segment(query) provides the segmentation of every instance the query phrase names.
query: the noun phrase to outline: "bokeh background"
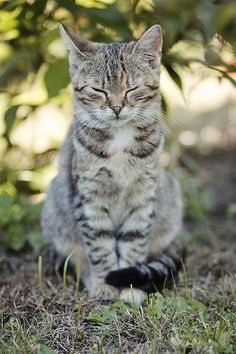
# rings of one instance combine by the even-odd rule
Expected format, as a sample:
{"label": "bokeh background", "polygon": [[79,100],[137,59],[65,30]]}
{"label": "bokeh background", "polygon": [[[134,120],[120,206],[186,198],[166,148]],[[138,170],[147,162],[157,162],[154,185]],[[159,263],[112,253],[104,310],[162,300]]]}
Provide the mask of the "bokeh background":
{"label": "bokeh background", "polygon": [[[13,354],[100,353],[236,353],[236,241],[236,27],[236,0],[25,0],[0,0],[0,334],[0,352]],[[184,271],[179,274],[177,285],[169,292],[165,289],[162,296],[158,293],[145,304],[142,310],[116,302],[111,306],[86,300],[79,290],[79,270],[76,277],[69,271],[68,262],[55,259],[44,243],[39,223],[40,212],[48,185],[57,171],[58,152],[73,116],[72,95],[65,47],[59,34],[59,22],[64,23],[85,38],[100,42],[127,41],[138,38],[150,25],[161,23],[164,35],[164,47],[161,79],[163,123],[168,127],[165,152],[162,156],[162,164],[179,178],[182,186],[185,210],[184,229],[181,235],[186,248]]]}
{"label": "bokeh background", "polygon": [[39,225],[39,214],[48,184],[56,173],[58,152],[67,130],[73,116],[72,92],[68,74],[68,67],[65,48],[59,33],[59,23],[63,22],[85,38],[98,42],[127,41],[138,38],[150,26],[157,23],[162,25],[164,36],[164,46],[161,82],[163,101],[163,118],[169,130],[165,152],[162,158],[163,164],[177,174],[182,184],[185,201],[185,219],[198,225],[197,232],[204,238],[210,236],[199,232],[199,228],[208,217],[220,215],[226,221],[235,217],[236,211],[236,176],[235,172],[236,118],[236,19],[236,7],[235,0],[179,0],[47,0],[0,0],[0,7],[0,190],[0,244],[6,252],[16,252],[27,251],[37,253],[41,251],[43,243]]}

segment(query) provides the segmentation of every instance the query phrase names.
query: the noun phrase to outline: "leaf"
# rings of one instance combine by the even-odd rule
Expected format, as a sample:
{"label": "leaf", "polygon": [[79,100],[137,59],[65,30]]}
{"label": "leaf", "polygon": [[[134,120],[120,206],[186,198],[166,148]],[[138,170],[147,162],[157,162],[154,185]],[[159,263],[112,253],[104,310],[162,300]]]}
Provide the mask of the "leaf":
{"label": "leaf", "polygon": [[94,310],[90,312],[86,318],[87,321],[98,324],[99,325],[106,324],[110,324],[114,319],[116,312],[115,310],[112,311],[106,310],[103,312],[98,311]]}
{"label": "leaf", "polygon": [[35,1],[31,6],[31,11],[33,11],[36,16],[39,15],[41,15],[44,11],[48,1],[46,0],[41,0],[39,1]]}
{"label": "leaf", "polygon": [[100,325],[105,324],[109,324],[113,322],[115,317],[118,313],[124,313],[124,312],[127,307],[127,305],[125,305],[123,301],[116,301],[115,303],[108,307],[101,308],[92,310],[85,319],[90,322],[96,323],[96,324]]}
{"label": "leaf", "polygon": [[128,31],[129,33],[128,26],[128,22],[125,15],[122,13],[117,11],[116,7],[112,4],[105,9],[99,9],[91,8],[89,9],[85,8],[82,10],[88,17],[91,21],[91,22],[98,23],[108,28],[111,28],[117,30],[120,34],[124,29],[127,35]]}
{"label": "leaf", "polygon": [[61,59],[50,65],[45,75],[45,82],[48,94],[48,97],[53,97],[58,95],[61,89],[66,87],[70,82],[68,71],[68,64],[67,59]]}
{"label": "leaf", "polygon": [[225,332],[221,332],[218,340],[220,345],[221,349],[225,349],[229,346],[230,342],[231,334],[228,330],[228,332],[224,331]]}
{"label": "leaf", "polygon": [[189,304],[196,310],[200,312],[204,312],[203,313],[207,311],[207,307],[201,302],[195,299],[193,299],[189,298],[188,301]]}
{"label": "leaf", "polygon": [[56,354],[56,352],[52,349],[46,345],[44,344],[42,344],[40,345],[39,354]]}
{"label": "leaf", "polygon": [[11,107],[6,111],[4,118],[5,123],[6,127],[5,129],[4,136],[7,140],[9,140],[9,136],[14,125],[16,120],[16,113],[19,106],[20,105],[16,105]]}
{"label": "leaf", "polygon": [[182,91],[183,87],[182,89],[182,82],[181,78],[178,73],[174,70],[172,66],[168,65],[165,66],[172,80],[174,81],[181,91]]}
{"label": "leaf", "polygon": [[78,7],[79,8],[75,2],[75,0],[57,0],[57,3],[69,11],[74,14],[74,13],[78,11]]}

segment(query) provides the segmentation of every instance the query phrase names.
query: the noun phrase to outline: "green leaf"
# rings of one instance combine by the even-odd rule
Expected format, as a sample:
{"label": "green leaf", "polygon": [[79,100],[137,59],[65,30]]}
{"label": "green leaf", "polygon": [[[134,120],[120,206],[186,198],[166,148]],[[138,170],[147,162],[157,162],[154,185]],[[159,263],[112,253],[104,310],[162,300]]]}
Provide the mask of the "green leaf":
{"label": "green leaf", "polygon": [[183,87],[182,89],[182,82],[181,78],[178,73],[174,70],[172,66],[168,65],[166,65],[166,69],[168,72],[171,78],[179,88],[182,92]]}
{"label": "green leaf", "polygon": [[[108,307],[101,308],[92,310],[85,319],[90,322],[96,323],[96,324],[100,325],[109,324],[113,322],[115,317],[118,313],[124,313],[124,312],[127,307],[127,305],[122,301],[116,301],[115,303]],[[131,304],[130,305],[132,308]]]}
{"label": "green leaf", "polygon": [[48,94],[48,97],[53,97],[59,94],[59,93],[61,89],[66,87],[70,82],[68,71],[68,64],[67,59],[61,59],[50,65],[46,73],[45,78],[45,82]]}
{"label": "green leaf", "polygon": [[39,15],[41,15],[44,11],[48,1],[46,0],[41,0],[39,1],[35,1],[31,6],[31,11],[33,11],[36,16]]}
{"label": "green leaf", "polygon": [[230,343],[231,333],[229,332],[223,331],[225,332],[221,332],[218,340],[220,345],[221,349],[226,349]]}
{"label": "green leaf", "polygon": [[205,312],[207,311],[207,307],[201,302],[195,299],[193,299],[189,298],[188,301],[189,304],[193,306],[192,307],[196,310],[200,312]]}
{"label": "green leaf", "polygon": [[4,136],[8,141],[10,133],[15,123],[16,119],[16,113],[19,106],[20,105],[16,105],[11,107],[6,111],[4,118],[6,127],[5,129]]}
{"label": "green leaf", "polygon": [[78,11],[78,6],[75,2],[75,0],[57,0],[57,3],[69,11],[74,14],[74,13]]}
{"label": "green leaf", "polygon": [[94,310],[90,312],[86,318],[87,321],[98,324],[99,325],[106,324],[110,324],[114,319],[114,317],[116,313],[116,311],[109,311],[109,310],[102,312]]}
{"label": "green leaf", "polygon": [[56,354],[56,352],[52,349],[46,345],[44,344],[42,344],[40,345],[39,354]]}

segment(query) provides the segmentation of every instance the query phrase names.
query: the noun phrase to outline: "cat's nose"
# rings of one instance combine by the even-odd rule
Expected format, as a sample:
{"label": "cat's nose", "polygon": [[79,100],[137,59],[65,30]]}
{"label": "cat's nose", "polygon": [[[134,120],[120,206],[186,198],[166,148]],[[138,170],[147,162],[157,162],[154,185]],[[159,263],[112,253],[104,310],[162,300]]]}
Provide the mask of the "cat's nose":
{"label": "cat's nose", "polygon": [[115,106],[111,106],[109,107],[113,110],[117,117],[118,117],[119,114],[123,107],[123,105],[113,105]]}

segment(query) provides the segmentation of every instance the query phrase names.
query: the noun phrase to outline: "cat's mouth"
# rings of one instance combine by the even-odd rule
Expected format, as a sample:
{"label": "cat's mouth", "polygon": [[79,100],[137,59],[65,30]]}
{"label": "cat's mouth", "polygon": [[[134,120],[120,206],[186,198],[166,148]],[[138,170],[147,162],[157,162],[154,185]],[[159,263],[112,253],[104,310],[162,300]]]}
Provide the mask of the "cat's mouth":
{"label": "cat's mouth", "polygon": [[114,127],[119,127],[124,125],[131,121],[132,118],[130,116],[122,115],[118,115],[120,116],[115,116],[111,121],[111,125]]}
{"label": "cat's mouth", "polygon": [[114,127],[120,127],[125,125],[131,121],[131,118],[126,118],[128,119],[115,119],[111,121],[111,125]]}

